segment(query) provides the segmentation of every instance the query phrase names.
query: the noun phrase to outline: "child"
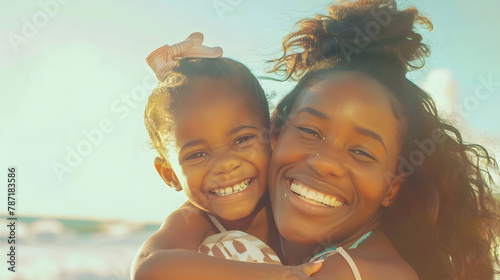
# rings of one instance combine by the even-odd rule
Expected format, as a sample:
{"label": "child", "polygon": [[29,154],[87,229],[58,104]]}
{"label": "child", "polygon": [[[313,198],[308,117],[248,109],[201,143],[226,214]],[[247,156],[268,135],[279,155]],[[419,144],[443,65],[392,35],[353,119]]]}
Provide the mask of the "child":
{"label": "child", "polygon": [[[270,148],[266,137],[269,126],[269,114],[267,101],[259,82],[244,65],[227,58],[218,58],[223,54],[221,49],[202,46],[203,34],[194,32],[185,42],[171,46],[165,46],[154,51],[146,60],[161,81],[150,97],[145,112],[145,123],[153,144],[161,155],[155,159],[155,167],[165,183],[177,191],[184,190],[189,200],[179,209],[170,215],[158,231],[143,244],[132,268],[132,278],[137,279],[149,279],[169,277],[176,279],[196,277],[206,279],[233,279],[243,273],[251,279],[274,273],[280,275],[287,271],[299,272],[297,267],[286,267],[279,265],[242,265],[192,252],[200,252],[213,256],[234,260],[280,264],[280,260],[272,248],[280,252],[278,234],[275,228],[267,192],[267,177]],[[308,269],[316,266],[303,266],[304,273],[313,273]],[[220,270],[220,264],[225,265],[225,270]],[[234,268],[234,274],[229,273]]]}

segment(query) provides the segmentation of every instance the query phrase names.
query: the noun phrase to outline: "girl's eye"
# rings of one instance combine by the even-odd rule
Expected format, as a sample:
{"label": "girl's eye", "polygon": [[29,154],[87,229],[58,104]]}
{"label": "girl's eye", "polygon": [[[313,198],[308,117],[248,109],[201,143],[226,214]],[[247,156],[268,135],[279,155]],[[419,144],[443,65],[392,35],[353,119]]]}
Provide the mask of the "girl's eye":
{"label": "girl's eye", "polygon": [[314,130],[306,127],[298,126],[300,127],[296,127],[300,130],[306,133],[314,136],[318,138],[322,139],[322,138],[319,133],[318,133]]}
{"label": "girl's eye", "polygon": [[202,158],[207,156],[207,153],[201,152],[197,152],[192,154],[191,154],[186,157],[186,160],[197,159]]}
{"label": "girl's eye", "polygon": [[237,145],[243,143],[252,139],[255,138],[255,135],[247,135],[237,138],[235,142],[234,141],[234,145]]}
{"label": "girl's eye", "polygon": [[376,160],[372,155],[367,152],[363,150],[357,149],[353,149],[355,150],[350,150],[354,153],[361,156],[369,158],[373,160]]}

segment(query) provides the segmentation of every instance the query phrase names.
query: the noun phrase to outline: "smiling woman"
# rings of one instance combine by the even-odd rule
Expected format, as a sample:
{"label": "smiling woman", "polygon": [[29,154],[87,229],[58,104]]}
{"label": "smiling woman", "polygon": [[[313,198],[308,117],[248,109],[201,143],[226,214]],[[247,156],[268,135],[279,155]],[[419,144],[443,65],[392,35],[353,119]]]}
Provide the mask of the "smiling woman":
{"label": "smiling woman", "polygon": [[414,8],[399,10],[395,2],[390,0],[359,0],[351,3],[346,1],[329,7],[329,14],[299,21],[299,30],[287,36],[283,42],[284,55],[275,62],[274,72],[284,72],[286,78],[299,78],[298,84],[276,107],[272,118],[273,148],[269,174],[269,188],[276,225],[283,238],[283,250],[289,264],[297,264],[306,259],[318,260],[327,257],[322,269],[313,277],[321,279],[415,279],[492,279],[494,274],[493,264],[498,264],[497,252],[500,229],[500,204],[493,198],[490,171],[497,169],[496,162],[482,145],[465,144],[459,131],[441,119],[431,97],[406,78],[407,70],[421,67],[430,50],[415,30],[417,24],[432,28],[431,23]]}
{"label": "smiling woman", "polygon": [[[280,132],[272,157],[270,178],[275,179],[276,188],[271,189],[276,198],[288,198],[275,200],[275,213],[281,234],[289,241],[300,243],[331,239],[341,243],[350,245],[365,233],[376,228],[380,217],[371,213],[381,211],[380,204],[390,205],[399,189],[400,178],[394,178],[391,185],[387,183],[385,174],[394,173],[400,148],[397,119],[392,112],[390,93],[375,80],[359,73],[333,73],[310,88],[308,93],[299,99]],[[352,240],[343,240],[347,235]],[[352,232],[359,232],[351,236]],[[333,229],[339,232],[334,234]]]}

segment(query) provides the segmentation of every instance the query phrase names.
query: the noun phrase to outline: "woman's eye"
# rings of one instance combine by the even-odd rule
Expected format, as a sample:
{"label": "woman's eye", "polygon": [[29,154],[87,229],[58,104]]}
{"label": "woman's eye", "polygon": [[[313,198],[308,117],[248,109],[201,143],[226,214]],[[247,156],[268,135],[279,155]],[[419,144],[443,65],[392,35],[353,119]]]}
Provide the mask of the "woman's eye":
{"label": "woman's eye", "polygon": [[207,156],[207,154],[203,152],[198,152],[191,154],[186,157],[186,160],[195,159],[197,159],[202,158]]}
{"label": "woman's eye", "polygon": [[298,129],[304,132],[312,135],[316,137],[321,139],[322,138],[315,130],[305,127],[299,126]]}
{"label": "woman's eye", "polygon": [[243,143],[252,139],[255,138],[255,135],[248,135],[244,136],[237,138],[235,142],[233,143],[236,145]]}
{"label": "woman's eye", "polygon": [[373,160],[376,160],[372,155],[367,152],[363,150],[357,149],[353,149],[355,150],[350,150],[354,153],[358,155],[359,155],[369,158]]}

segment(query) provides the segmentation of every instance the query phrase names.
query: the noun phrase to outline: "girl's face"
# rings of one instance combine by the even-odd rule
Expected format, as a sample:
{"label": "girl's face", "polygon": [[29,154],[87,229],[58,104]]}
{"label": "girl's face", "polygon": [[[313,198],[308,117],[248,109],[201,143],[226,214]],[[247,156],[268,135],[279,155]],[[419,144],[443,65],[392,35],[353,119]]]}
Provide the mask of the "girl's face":
{"label": "girl's face", "polygon": [[214,80],[206,78],[200,78],[186,93],[186,98],[179,107],[174,109],[173,118],[175,126],[173,146],[169,150],[169,159],[177,181],[185,191],[190,201],[198,207],[226,220],[236,220],[249,216],[255,208],[260,199],[267,189],[267,176],[270,153],[269,142],[266,137],[268,129],[258,108],[254,109],[253,102],[249,102],[250,93],[236,89],[228,82],[224,80]]}
{"label": "girl's face", "polygon": [[355,72],[334,74],[325,80],[317,83],[296,102],[275,143],[270,166],[270,193],[276,223],[281,235],[291,242],[305,244],[347,244],[354,241],[368,230],[375,229],[378,224],[381,206],[388,206],[397,193],[400,181],[398,176],[393,176],[400,148],[398,125],[391,106],[390,93],[377,81]]}

